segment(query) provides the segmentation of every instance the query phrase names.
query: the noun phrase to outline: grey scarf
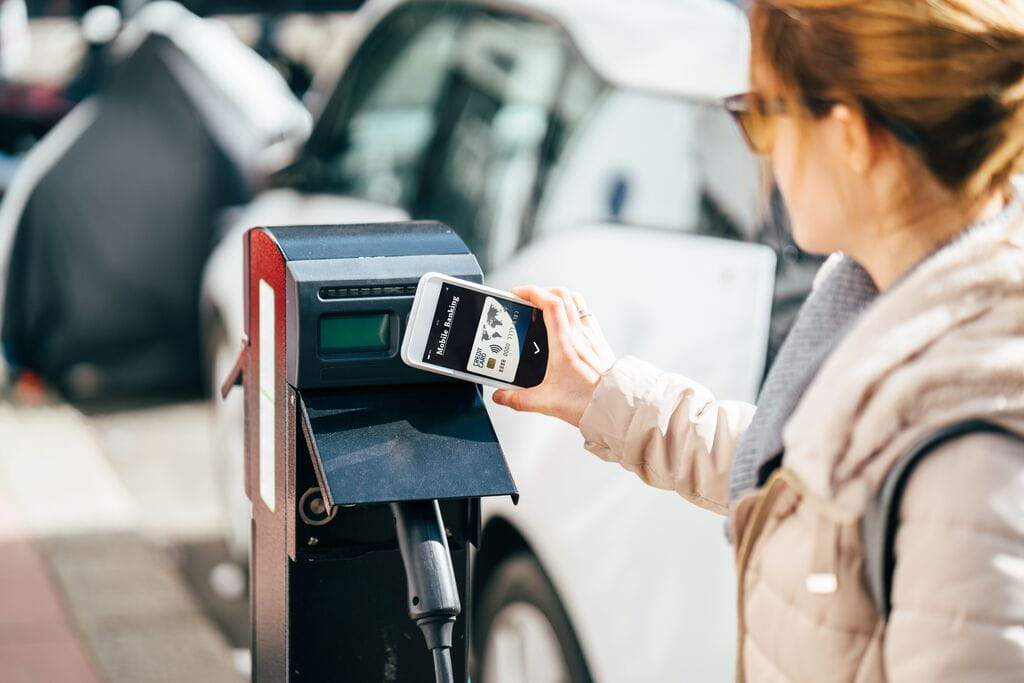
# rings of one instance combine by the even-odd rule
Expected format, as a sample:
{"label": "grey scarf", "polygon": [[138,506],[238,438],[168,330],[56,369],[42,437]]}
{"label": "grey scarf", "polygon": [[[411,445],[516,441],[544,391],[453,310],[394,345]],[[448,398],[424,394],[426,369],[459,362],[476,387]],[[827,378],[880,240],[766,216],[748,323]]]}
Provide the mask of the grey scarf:
{"label": "grey scarf", "polygon": [[730,473],[729,497],[731,503],[744,492],[761,485],[764,466],[777,462],[783,453],[782,432],[785,424],[808,386],[831,351],[841,340],[850,326],[877,296],[878,291],[870,277],[859,264],[844,256],[814,291],[802,307],[768,374],[757,399],[758,409],[736,449]]}
{"label": "grey scarf", "polygon": [[[731,503],[745,492],[761,485],[783,454],[782,432],[786,423],[821,366],[865,308],[880,294],[867,272],[849,257],[843,256],[803,305],[767,376],[757,399],[758,409],[736,449],[730,473],[729,496]],[[960,233],[960,237],[978,228],[1011,220],[1021,208],[1024,194],[1024,175],[1014,179],[1013,197],[1000,212],[975,223]]]}

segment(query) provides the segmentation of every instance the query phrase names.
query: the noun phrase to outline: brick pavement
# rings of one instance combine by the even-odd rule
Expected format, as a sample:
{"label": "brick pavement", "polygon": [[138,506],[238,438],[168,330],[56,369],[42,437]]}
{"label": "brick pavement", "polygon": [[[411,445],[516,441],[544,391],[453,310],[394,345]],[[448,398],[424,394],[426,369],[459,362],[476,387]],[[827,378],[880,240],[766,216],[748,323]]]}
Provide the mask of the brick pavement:
{"label": "brick pavement", "polygon": [[242,678],[233,670],[231,650],[221,635],[203,614],[175,571],[138,533],[138,510],[100,450],[88,425],[73,409],[62,407],[27,408],[0,403],[0,673],[0,683],[89,682],[236,681]]}
{"label": "brick pavement", "polygon": [[30,532],[13,505],[9,494],[0,489],[0,663],[0,680],[4,683],[33,683],[39,681],[64,681],[70,683],[93,683],[101,680],[86,650],[80,643],[75,625],[63,602],[63,597],[55,581],[50,577],[48,564],[32,541]]}

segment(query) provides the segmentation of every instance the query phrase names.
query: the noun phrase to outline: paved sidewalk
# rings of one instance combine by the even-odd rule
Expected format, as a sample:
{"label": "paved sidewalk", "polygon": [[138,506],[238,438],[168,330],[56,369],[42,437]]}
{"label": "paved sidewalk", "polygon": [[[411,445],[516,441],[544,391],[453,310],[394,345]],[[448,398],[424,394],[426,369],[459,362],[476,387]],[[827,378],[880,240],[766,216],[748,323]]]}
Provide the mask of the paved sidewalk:
{"label": "paved sidewalk", "polygon": [[80,644],[76,627],[62,601],[59,589],[50,576],[46,561],[31,540],[29,531],[11,504],[9,494],[0,490],[0,663],[0,681],[24,682],[41,681],[71,681],[92,682],[101,680],[85,648]]}
{"label": "paved sidewalk", "polygon": [[97,445],[95,434],[80,415],[69,407],[31,408],[0,404],[0,662],[0,683],[83,682],[240,681],[232,666],[232,650],[199,608],[167,560],[144,541],[138,532],[140,512]]}

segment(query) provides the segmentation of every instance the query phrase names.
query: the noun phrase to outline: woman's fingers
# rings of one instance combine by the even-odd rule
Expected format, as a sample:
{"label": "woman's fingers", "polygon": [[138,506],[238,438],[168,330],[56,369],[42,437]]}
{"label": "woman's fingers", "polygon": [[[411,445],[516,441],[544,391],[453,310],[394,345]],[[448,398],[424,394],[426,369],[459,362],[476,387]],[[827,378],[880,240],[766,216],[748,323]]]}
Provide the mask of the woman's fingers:
{"label": "woman's fingers", "polygon": [[492,395],[492,400],[496,403],[510,408],[517,411],[534,412],[561,417],[558,410],[557,402],[552,402],[552,392],[548,386],[542,385],[525,389],[498,389]]}
{"label": "woman's fingers", "polygon": [[568,288],[562,287],[554,287],[550,289],[551,293],[560,298],[562,301],[566,311],[567,317],[570,323],[574,327],[580,323],[579,310],[572,293]]}
{"label": "woman's fingers", "polygon": [[557,351],[574,357],[576,344],[574,342],[571,326],[563,299],[546,289],[531,285],[512,290],[519,296],[542,310],[548,334],[549,344],[549,354]]}
{"label": "woman's fingers", "polygon": [[526,285],[512,288],[512,293],[539,308],[543,308],[550,300],[554,298],[554,295],[546,289],[535,285]]}
{"label": "woman's fingers", "polygon": [[600,361],[595,367],[602,373],[614,362],[614,355],[593,312],[589,308],[583,295],[578,292],[573,292],[572,297],[577,309],[584,313],[580,317],[580,326],[586,339]]}
{"label": "woman's fingers", "polygon": [[545,288],[532,285],[513,288],[513,293],[545,311],[545,322],[549,329],[549,347],[552,352],[562,352],[571,359],[579,358],[602,374],[613,361],[613,355],[593,315],[587,315],[581,318],[579,314],[587,311],[586,302],[580,294],[563,287]]}
{"label": "woman's fingers", "polygon": [[[582,294],[574,291],[571,294],[572,299],[579,312],[584,314],[589,313],[589,309],[587,307],[586,302]],[[586,315],[580,319],[585,320],[592,316]]]}
{"label": "woman's fingers", "polygon": [[514,294],[543,311],[549,342],[547,371],[544,379],[540,385],[526,389],[502,389],[492,393],[492,401],[515,410],[537,412],[561,418],[574,425],[578,424],[603,373],[615,362],[591,316],[580,317],[580,309],[586,305],[581,296],[563,287],[547,289],[531,285],[512,289]]}
{"label": "woman's fingers", "polygon": [[557,296],[562,299],[570,325],[572,337],[578,356],[589,365],[596,369],[602,365],[599,355],[587,334],[584,324],[584,319],[580,318],[580,313],[586,311],[577,303],[577,294],[564,287],[553,287],[550,291]]}
{"label": "woman's fingers", "polygon": [[492,400],[496,403],[510,408],[517,411],[522,411],[537,410],[530,400],[530,390],[526,389],[515,390],[503,389],[498,389],[492,395]]}
{"label": "woman's fingers", "polygon": [[592,333],[594,321],[594,316],[587,306],[584,297],[578,292],[572,292],[571,296],[573,303],[577,310],[577,313],[583,333],[588,342],[596,349]]}
{"label": "woman's fingers", "polygon": [[512,404],[511,396],[517,392],[513,390],[503,389],[498,389],[492,393],[491,399],[497,404],[509,407],[514,409],[518,409]]}

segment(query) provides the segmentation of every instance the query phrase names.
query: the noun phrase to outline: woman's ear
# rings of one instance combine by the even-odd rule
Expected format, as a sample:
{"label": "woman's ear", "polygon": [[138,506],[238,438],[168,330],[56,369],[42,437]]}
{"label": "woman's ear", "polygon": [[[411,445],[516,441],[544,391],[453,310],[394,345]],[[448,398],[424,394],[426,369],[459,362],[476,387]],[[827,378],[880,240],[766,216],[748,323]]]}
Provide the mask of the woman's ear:
{"label": "woman's ear", "polygon": [[864,175],[871,167],[875,159],[876,150],[874,146],[876,142],[873,137],[869,122],[860,111],[842,103],[837,103],[832,108],[829,115],[836,127],[840,139],[839,149],[851,170],[858,175]]}

